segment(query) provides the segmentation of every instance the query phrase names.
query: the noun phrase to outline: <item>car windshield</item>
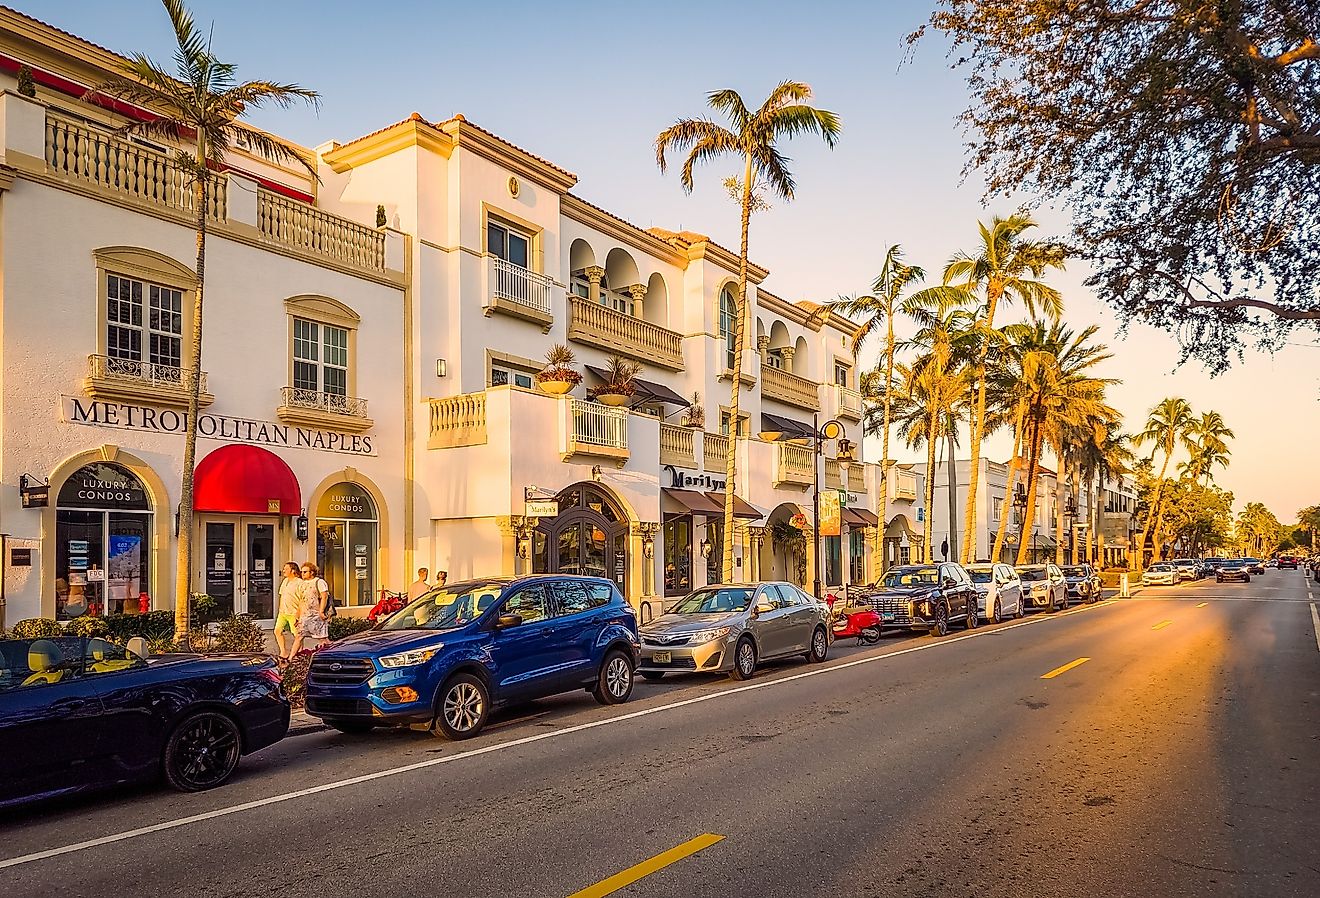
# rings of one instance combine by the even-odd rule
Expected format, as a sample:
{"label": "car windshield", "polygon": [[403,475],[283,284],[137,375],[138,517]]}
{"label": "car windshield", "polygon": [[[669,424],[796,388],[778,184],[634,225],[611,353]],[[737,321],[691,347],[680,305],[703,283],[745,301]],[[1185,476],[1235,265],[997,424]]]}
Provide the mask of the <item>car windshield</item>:
{"label": "car windshield", "polygon": [[719,587],[695,591],[678,602],[669,613],[684,614],[731,613],[745,611],[754,592],[753,587]]}
{"label": "car windshield", "polygon": [[1047,571],[1043,568],[1025,568],[1019,570],[1019,578],[1025,582],[1043,581],[1047,579]]}
{"label": "car windshield", "polygon": [[1173,570],[1172,564],[1164,563],[1156,563],[1151,566],[1149,570],[1153,572],[1168,572]]}
{"label": "car windshield", "polygon": [[1061,569],[1065,577],[1071,577],[1075,578],[1088,576],[1085,567],[1075,566],[1068,566]]}
{"label": "car windshield", "polygon": [[1179,566],[1188,565],[1195,565],[1196,561],[1194,559],[1185,558],[1181,559],[1175,559],[1172,563]]}
{"label": "car windshield", "polygon": [[503,587],[501,583],[480,583],[476,584],[457,584],[432,590],[390,617],[381,627],[385,630],[427,629],[434,630],[444,630],[462,627],[472,622],[498,599]]}
{"label": "car windshield", "polygon": [[1242,563],[1249,564],[1260,564],[1260,559],[1250,557],[1242,559]]}
{"label": "car windshield", "polygon": [[917,586],[931,586],[938,585],[939,581],[938,569],[933,567],[922,567],[920,568],[899,568],[888,572],[883,579],[882,586],[889,588],[903,588]]}
{"label": "car windshield", "polygon": [[968,572],[973,582],[979,584],[984,584],[991,583],[993,579],[993,571],[988,568],[968,568]]}

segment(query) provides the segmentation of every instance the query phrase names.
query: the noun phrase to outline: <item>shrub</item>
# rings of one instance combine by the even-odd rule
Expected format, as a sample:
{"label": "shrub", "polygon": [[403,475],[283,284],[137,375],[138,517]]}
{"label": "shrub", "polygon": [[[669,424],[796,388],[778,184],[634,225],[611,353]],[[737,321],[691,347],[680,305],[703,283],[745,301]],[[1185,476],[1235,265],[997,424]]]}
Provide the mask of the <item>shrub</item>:
{"label": "shrub", "polygon": [[338,640],[350,635],[372,629],[373,622],[364,618],[355,618],[340,616],[329,619],[328,630],[330,641]]}
{"label": "shrub", "polygon": [[88,638],[98,638],[112,636],[111,629],[104,617],[81,616],[67,622],[64,626],[64,635]]}
{"label": "shrub", "polygon": [[583,375],[571,367],[576,360],[575,353],[564,344],[554,344],[545,356],[546,366],[534,376],[537,383],[552,382],[567,382],[577,386],[583,379]]}
{"label": "shrub", "polygon": [[31,98],[35,98],[36,92],[32,68],[26,64],[21,66],[17,74],[17,91],[20,95]]}
{"label": "shrub", "polygon": [[602,395],[614,395],[633,396],[636,391],[636,379],[643,371],[642,365],[635,361],[612,355],[608,360],[604,374],[605,384],[589,389],[587,393],[588,398],[593,399]]}
{"label": "shrub", "polygon": [[318,646],[311,649],[303,649],[291,658],[283,670],[283,683],[286,696],[294,708],[301,708],[305,705],[306,689],[306,681],[311,661],[314,655],[322,646]]}
{"label": "shrub", "polygon": [[266,652],[265,633],[254,621],[250,615],[234,615],[220,622],[212,641],[211,650],[219,652]]}
{"label": "shrub", "polygon": [[124,643],[136,636],[142,636],[149,641],[172,638],[174,627],[174,615],[172,611],[154,611],[144,614],[112,614],[101,618],[108,625],[110,638],[117,642]]}
{"label": "shrub", "polygon": [[51,619],[38,618],[22,620],[15,624],[10,633],[12,639],[34,639],[55,637],[61,635],[62,631],[60,624]]}
{"label": "shrub", "polygon": [[384,204],[378,204],[375,217],[376,227],[385,227],[387,223],[387,216]]}

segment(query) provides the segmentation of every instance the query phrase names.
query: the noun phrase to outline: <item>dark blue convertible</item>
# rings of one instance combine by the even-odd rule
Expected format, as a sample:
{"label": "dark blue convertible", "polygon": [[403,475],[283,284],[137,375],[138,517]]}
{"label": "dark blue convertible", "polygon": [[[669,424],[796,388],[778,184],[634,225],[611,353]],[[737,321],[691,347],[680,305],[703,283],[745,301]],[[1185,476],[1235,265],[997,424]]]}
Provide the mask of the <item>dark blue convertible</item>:
{"label": "dark blue convertible", "polygon": [[180,654],[144,659],[105,639],[61,638],[0,640],[0,806],[97,787],[163,776],[173,788],[194,792],[220,785],[232,774],[242,756],[278,742],[287,732],[291,714],[274,660],[268,657],[244,655],[202,656]]}

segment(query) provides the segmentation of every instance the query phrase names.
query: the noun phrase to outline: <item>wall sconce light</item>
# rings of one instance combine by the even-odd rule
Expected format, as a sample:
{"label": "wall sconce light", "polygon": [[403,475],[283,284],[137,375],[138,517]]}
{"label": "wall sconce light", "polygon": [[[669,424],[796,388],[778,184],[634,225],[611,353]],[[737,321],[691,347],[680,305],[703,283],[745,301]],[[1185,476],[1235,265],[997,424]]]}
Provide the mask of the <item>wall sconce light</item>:
{"label": "wall sconce light", "polygon": [[447,376],[447,360],[443,358],[436,359],[436,376],[442,378]]}
{"label": "wall sconce light", "polygon": [[33,476],[28,474],[22,474],[19,480],[19,487],[23,508],[39,508],[48,506],[49,498],[49,483]]}
{"label": "wall sconce light", "polygon": [[709,559],[710,556],[713,550],[713,545],[708,538],[703,538],[699,545],[700,552],[703,558]]}
{"label": "wall sconce light", "polygon": [[295,522],[296,532],[296,538],[301,542],[307,542],[309,535],[309,521],[306,513],[306,509],[302,509]]}
{"label": "wall sconce light", "polygon": [[517,545],[517,556],[522,559],[527,559],[529,551],[527,541],[523,539],[519,539]]}
{"label": "wall sconce light", "polygon": [[654,557],[654,538],[648,535],[649,536],[644,537],[642,546],[645,559],[650,559]]}
{"label": "wall sconce light", "polygon": [[596,482],[601,482],[602,478],[602,470],[600,465],[592,465],[591,472],[592,479]]}

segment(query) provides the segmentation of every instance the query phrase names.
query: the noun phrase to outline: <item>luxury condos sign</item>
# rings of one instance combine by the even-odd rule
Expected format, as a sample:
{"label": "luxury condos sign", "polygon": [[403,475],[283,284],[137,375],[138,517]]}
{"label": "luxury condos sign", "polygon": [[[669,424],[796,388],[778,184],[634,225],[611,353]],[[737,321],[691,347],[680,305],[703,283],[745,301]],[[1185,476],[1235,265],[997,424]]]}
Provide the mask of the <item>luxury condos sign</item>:
{"label": "luxury condos sign", "polygon": [[[304,428],[280,423],[207,413],[199,416],[197,430],[199,438],[224,442],[327,451],[363,456],[376,456],[372,436]],[[188,417],[185,412],[140,405],[88,399],[61,395],[60,412],[62,420],[73,424],[166,434],[184,434]]]}

